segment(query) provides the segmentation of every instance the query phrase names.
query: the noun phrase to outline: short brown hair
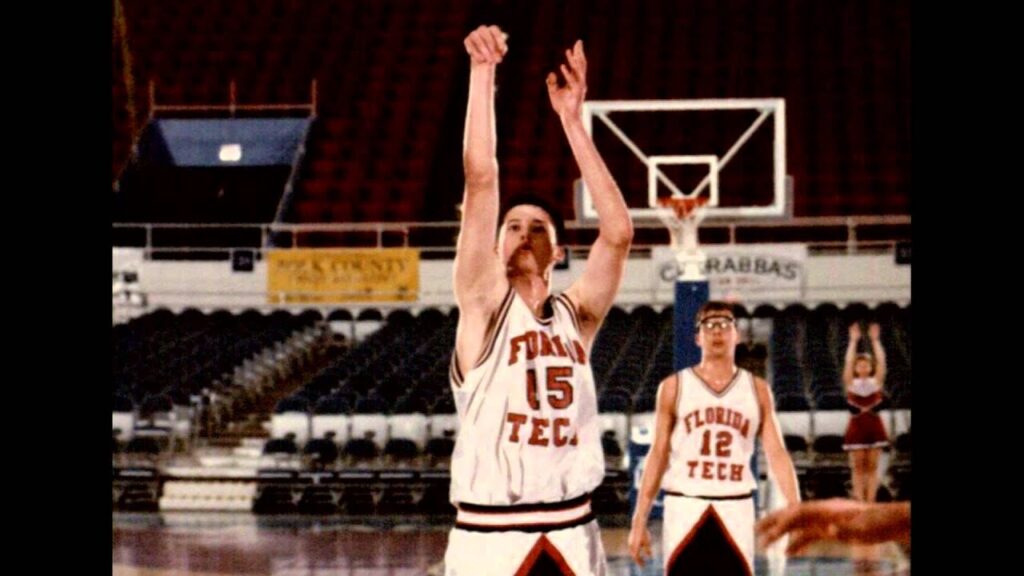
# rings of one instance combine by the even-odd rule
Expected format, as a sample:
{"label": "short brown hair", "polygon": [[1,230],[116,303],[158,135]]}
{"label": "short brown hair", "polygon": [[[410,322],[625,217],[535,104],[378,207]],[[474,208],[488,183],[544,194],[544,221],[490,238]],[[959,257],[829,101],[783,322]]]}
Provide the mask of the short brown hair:
{"label": "short brown hair", "polygon": [[498,227],[499,232],[507,214],[511,209],[517,206],[526,205],[536,206],[542,210],[548,215],[555,230],[557,243],[561,243],[565,241],[565,224],[560,212],[556,209],[552,203],[537,195],[525,194],[512,195],[503,202],[499,212]]}
{"label": "short brown hair", "polygon": [[714,315],[715,312],[727,312],[729,316],[735,320],[735,309],[732,303],[723,301],[709,300],[700,307],[696,315],[695,325],[699,325],[705,318]]}

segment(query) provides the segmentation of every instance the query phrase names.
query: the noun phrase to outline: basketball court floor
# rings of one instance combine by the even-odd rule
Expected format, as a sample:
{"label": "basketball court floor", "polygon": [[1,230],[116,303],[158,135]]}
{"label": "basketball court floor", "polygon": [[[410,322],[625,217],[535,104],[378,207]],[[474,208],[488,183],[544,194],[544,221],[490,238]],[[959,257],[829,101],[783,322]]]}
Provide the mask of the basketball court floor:
{"label": "basketball court floor", "polygon": [[[113,517],[113,576],[216,576],[239,575],[309,576],[403,576],[443,574],[443,558],[451,519],[375,517],[370,518],[291,516],[257,516],[247,513],[115,513]],[[755,574],[798,576],[884,576],[909,574],[909,560],[896,544],[856,547],[833,544],[817,544],[804,556],[786,559],[783,567],[776,556],[770,561],[759,552]],[[645,576],[661,574],[660,520],[651,523],[654,559],[642,570],[632,562],[627,549],[628,527],[623,519],[601,521],[603,540],[609,563],[609,576]]]}

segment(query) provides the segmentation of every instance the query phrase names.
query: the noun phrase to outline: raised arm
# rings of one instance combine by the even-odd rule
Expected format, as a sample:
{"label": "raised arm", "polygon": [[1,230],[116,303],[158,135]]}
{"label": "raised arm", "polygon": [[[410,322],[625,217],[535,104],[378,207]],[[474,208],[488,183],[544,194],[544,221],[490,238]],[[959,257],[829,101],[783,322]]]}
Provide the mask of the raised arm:
{"label": "raised arm", "polygon": [[646,459],[640,487],[638,491],[637,504],[632,520],[628,541],[629,552],[637,564],[643,566],[646,558],[651,557],[651,538],[647,525],[650,512],[661,485],[662,478],[667,467],[670,447],[670,439],[676,418],[674,410],[678,394],[678,376],[673,374],[662,381],[659,387],[656,408],[656,421],[653,443]]}
{"label": "raised arm", "polygon": [[557,75],[553,72],[548,75],[546,82],[552,107],[558,115],[582,176],[592,196],[599,219],[599,235],[591,249],[583,274],[568,291],[570,296],[578,305],[583,328],[583,336],[587,344],[591,342],[613,302],[619,287],[633,236],[633,224],[621,192],[583,125],[581,114],[587,87],[586,77],[587,65],[582,41],[578,40],[571,50],[566,50],[566,63],[559,66],[566,85],[559,87]]}
{"label": "raised arm", "polygon": [[773,395],[766,381],[760,378],[755,378],[755,385],[763,417],[761,433],[761,438],[769,468],[772,477],[779,487],[789,506],[800,502],[799,487],[795,470],[792,460],[785,446],[775,412]]}
{"label": "raised arm", "polygon": [[499,206],[494,101],[496,68],[507,52],[505,36],[496,26],[480,26],[466,37],[464,44],[470,59],[470,79],[463,152],[465,183],[461,224],[454,263],[454,294],[460,313],[456,344],[461,369],[465,371],[476,360],[485,337],[490,314],[497,308],[507,288],[507,281],[501,262],[494,248]]}
{"label": "raised arm", "polygon": [[853,380],[854,363],[856,359],[857,345],[861,335],[860,328],[858,323],[852,323],[849,328],[849,339],[844,360],[844,366],[842,375],[844,387],[850,386]]}
{"label": "raised arm", "polygon": [[873,354],[875,361],[875,372],[874,377],[880,386],[884,385],[884,382],[887,371],[886,354],[883,346],[881,342],[881,329],[879,323],[872,323],[869,327],[868,333]]}

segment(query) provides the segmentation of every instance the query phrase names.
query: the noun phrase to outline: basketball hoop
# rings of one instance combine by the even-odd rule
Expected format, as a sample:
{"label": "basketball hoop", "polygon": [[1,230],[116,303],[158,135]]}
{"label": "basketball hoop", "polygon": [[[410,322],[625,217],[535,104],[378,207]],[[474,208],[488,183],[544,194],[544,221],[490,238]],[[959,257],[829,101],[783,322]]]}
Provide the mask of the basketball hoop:
{"label": "basketball hoop", "polygon": [[708,200],[708,196],[700,196],[698,197],[662,197],[658,198],[658,205],[664,208],[670,208],[675,214],[676,219],[681,221],[692,218],[703,219],[703,210],[699,210],[707,204]]}
{"label": "basketball hoop", "polygon": [[669,228],[672,236],[672,244],[676,251],[691,253],[696,252],[698,246],[697,237],[697,230],[706,213],[705,207],[709,200],[707,196],[699,196],[697,197],[664,197],[658,198],[659,209],[658,214],[663,223]]}
{"label": "basketball hoop", "polygon": [[703,278],[702,268],[705,258],[703,253],[699,250],[698,237],[698,228],[706,213],[705,207],[709,199],[706,195],[695,197],[664,197],[658,198],[658,216],[669,229],[672,247],[676,254],[676,258],[680,273],[680,278]]}

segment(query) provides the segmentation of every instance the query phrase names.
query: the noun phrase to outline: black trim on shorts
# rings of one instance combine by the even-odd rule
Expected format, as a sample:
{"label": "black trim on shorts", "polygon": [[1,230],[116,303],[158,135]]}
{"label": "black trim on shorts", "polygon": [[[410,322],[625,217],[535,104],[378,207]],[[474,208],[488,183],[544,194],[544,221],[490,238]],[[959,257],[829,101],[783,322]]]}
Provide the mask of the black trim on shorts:
{"label": "black trim on shorts", "polygon": [[592,495],[588,493],[569,500],[556,502],[540,503],[533,503],[518,505],[481,505],[477,504],[460,502],[456,504],[456,508],[467,512],[495,514],[560,511],[573,508],[589,502]]}
{"label": "black trim on shorts", "polygon": [[754,491],[749,492],[745,494],[720,496],[696,495],[691,495],[673,491],[663,490],[666,495],[707,500],[741,500],[751,498],[753,497]]}
{"label": "black trim on shorts", "polygon": [[520,524],[498,525],[493,526],[463,523],[456,521],[455,528],[462,530],[473,532],[493,532],[512,531],[536,533],[537,532],[547,532],[571,528],[589,523],[589,522],[595,520],[595,514],[591,511],[580,518],[565,522],[555,523]]}

